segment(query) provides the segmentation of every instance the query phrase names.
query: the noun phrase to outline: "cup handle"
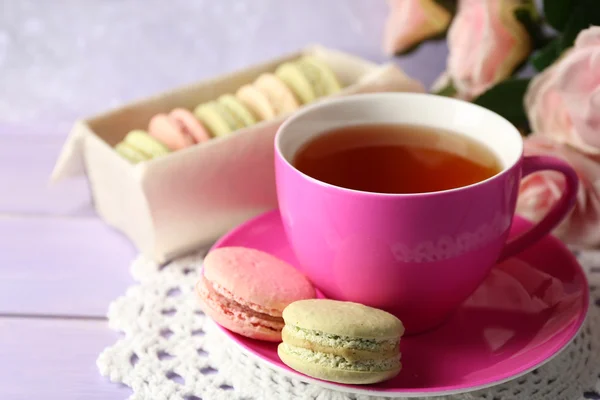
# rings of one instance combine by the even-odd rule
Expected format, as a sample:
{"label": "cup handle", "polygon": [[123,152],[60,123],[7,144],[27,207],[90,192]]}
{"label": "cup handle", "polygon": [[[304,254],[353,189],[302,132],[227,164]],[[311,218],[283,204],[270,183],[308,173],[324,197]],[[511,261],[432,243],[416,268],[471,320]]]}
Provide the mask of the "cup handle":
{"label": "cup handle", "polygon": [[519,253],[536,242],[555,228],[558,224],[570,211],[575,202],[578,189],[579,181],[576,173],[570,165],[558,158],[546,156],[528,156],[523,158],[522,178],[533,173],[543,170],[553,170],[561,173],[565,176],[566,182],[566,188],[559,200],[541,221],[519,236],[507,242],[498,260],[500,262]]}

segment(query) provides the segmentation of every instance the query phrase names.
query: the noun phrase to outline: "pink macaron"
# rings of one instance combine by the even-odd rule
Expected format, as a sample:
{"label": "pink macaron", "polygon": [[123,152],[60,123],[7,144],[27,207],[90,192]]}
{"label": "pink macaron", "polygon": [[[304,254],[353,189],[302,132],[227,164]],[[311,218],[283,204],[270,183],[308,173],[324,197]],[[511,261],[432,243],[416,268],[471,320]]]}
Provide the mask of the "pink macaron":
{"label": "pink macaron", "polygon": [[163,143],[170,149],[174,151],[182,149],[193,145],[197,143],[201,143],[210,139],[210,135],[206,129],[194,116],[190,111],[180,108],[176,108],[168,114],[161,113],[154,116],[150,121],[148,129],[149,134]]}
{"label": "pink macaron", "polygon": [[211,251],[204,260],[203,275],[196,287],[201,307],[205,313],[220,325],[243,336],[261,340],[277,342],[281,341],[281,331],[284,325],[282,314],[284,308],[296,300],[315,298],[315,289],[308,279],[291,265],[269,254],[254,249],[239,247],[225,247]]}

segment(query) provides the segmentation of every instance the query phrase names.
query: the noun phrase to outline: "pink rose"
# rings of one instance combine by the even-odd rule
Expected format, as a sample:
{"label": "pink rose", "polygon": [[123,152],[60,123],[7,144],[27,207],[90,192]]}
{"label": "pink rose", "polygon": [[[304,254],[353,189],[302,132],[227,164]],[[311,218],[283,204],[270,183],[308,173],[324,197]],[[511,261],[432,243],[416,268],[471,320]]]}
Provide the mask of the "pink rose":
{"label": "pink rose", "polygon": [[580,32],[577,38],[574,47],[568,50],[561,59],[538,75],[532,80],[525,97],[525,104],[532,130],[559,141],[568,143],[589,152],[600,153],[600,27],[596,26]]}
{"label": "pink rose", "polygon": [[384,38],[384,51],[391,55],[405,51],[426,39],[428,39],[443,33],[449,25],[452,17],[449,11],[435,2],[435,0],[389,0],[389,3],[391,11],[386,22]]}
{"label": "pink rose", "polygon": [[531,39],[526,29],[516,18],[514,14],[515,9],[523,3],[519,0],[460,0],[457,13],[449,29],[448,36],[449,55],[447,65],[447,74],[457,91],[458,97],[469,100],[481,94],[494,85],[510,76],[518,65],[522,63],[530,54],[532,47]]}
{"label": "pink rose", "polygon": [[[567,217],[556,229],[554,233],[568,244],[586,247],[600,246],[600,155],[587,154],[568,144],[555,141],[539,134],[535,134],[525,139],[525,155],[548,155],[560,158],[568,162],[576,171],[580,180],[579,190],[575,207]],[[560,173],[552,171],[543,171],[525,177],[521,183],[517,206],[517,213],[534,222],[540,221],[558,200],[563,192],[565,185],[564,177]]]}

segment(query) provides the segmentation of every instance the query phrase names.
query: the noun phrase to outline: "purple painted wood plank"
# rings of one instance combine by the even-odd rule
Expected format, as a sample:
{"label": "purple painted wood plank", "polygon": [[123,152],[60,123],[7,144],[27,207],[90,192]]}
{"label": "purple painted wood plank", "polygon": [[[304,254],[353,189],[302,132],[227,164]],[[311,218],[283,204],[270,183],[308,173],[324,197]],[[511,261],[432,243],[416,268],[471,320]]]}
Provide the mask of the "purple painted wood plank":
{"label": "purple painted wood plank", "polygon": [[63,137],[34,135],[0,135],[0,186],[1,190],[0,199],[0,214],[10,213],[27,214],[66,215],[94,215],[91,198],[85,178],[66,181],[50,187],[49,178],[55,162],[65,139]]}
{"label": "purple painted wood plank", "polygon": [[49,217],[44,218],[0,217],[0,291],[0,313],[42,315],[70,315],[105,316],[110,301],[123,294],[128,286],[133,282],[129,272],[129,265],[136,255],[134,247],[124,236],[108,227],[97,218],[78,219]]}
{"label": "purple painted wood plank", "polygon": [[39,399],[52,400],[123,400],[131,394],[131,390],[124,386],[112,383],[100,375],[95,363],[97,357],[103,349],[116,341],[119,335],[109,330],[105,321],[26,319],[0,318],[0,399],[21,400]]}

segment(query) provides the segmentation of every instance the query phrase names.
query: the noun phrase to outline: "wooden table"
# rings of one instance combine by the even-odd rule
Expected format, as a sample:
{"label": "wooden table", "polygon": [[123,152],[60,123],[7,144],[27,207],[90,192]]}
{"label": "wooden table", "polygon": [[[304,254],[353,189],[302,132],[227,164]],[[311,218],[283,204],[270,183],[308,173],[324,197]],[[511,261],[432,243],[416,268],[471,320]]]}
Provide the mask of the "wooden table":
{"label": "wooden table", "polygon": [[[358,54],[378,62],[387,60],[380,50],[382,28],[387,10],[384,0],[305,0],[298,2],[291,0],[234,1],[163,0],[79,1],[8,0],[0,3],[0,400],[41,399],[125,399],[131,393],[128,388],[113,384],[99,375],[95,362],[99,353],[119,337],[107,327],[105,315],[109,303],[133,283],[128,268],[137,251],[124,236],[105,225],[94,212],[86,181],[82,178],[51,187],[47,181],[58,154],[73,121],[127,101],[248,65],[317,42]],[[409,73],[429,85],[442,70],[447,51],[443,42],[426,45],[414,54],[398,62]]]}

